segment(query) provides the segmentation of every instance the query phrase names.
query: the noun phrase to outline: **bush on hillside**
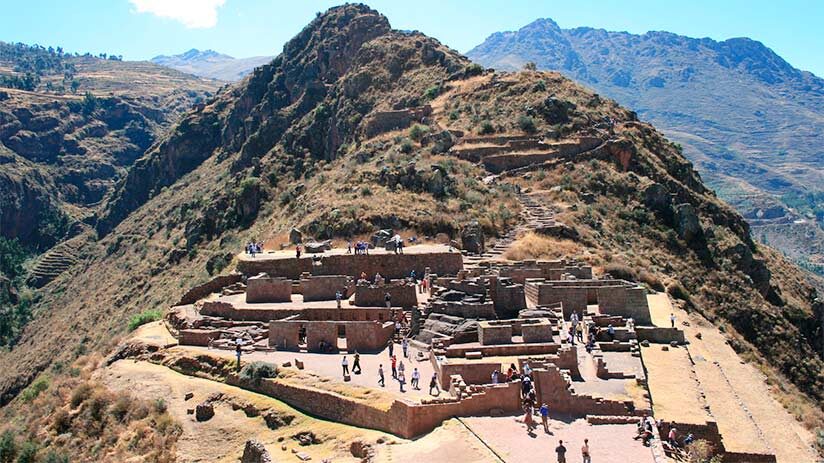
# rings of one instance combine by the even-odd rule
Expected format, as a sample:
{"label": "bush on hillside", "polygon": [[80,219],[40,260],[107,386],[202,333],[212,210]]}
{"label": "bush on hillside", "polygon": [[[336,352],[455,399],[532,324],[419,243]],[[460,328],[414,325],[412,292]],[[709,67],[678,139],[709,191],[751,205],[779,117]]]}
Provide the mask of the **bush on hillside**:
{"label": "bush on hillside", "polygon": [[36,398],[44,391],[49,388],[49,381],[45,378],[39,378],[26,388],[20,395],[21,399],[25,402],[30,402]]}
{"label": "bush on hillside", "polygon": [[605,272],[609,274],[615,278],[630,281],[637,281],[638,278],[636,273],[633,269],[626,265],[620,264],[608,264],[604,269]]}
{"label": "bush on hillside", "polygon": [[162,319],[163,314],[161,310],[153,309],[155,310],[148,310],[141,313],[135,315],[131,317],[128,323],[128,331],[133,331],[140,326],[155,321]]}
{"label": "bush on hillside", "polygon": [[518,125],[521,130],[526,133],[530,134],[536,132],[537,129],[535,121],[532,117],[525,115],[521,115],[518,119]]}
{"label": "bush on hillside", "polygon": [[490,121],[486,120],[484,120],[481,124],[480,131],[479,129],[480,134],[491,134],[495,132],[495,129],[493,125]]}
{"label": "bush on hillside", "polygon": [[251,382],[257,385],[265,378],[273,378],[277,377],[278,373],[277,367],[273,364],[267,362],[257,361],[246,365],[242,369],[239,376],[242,381]]}
{"label": "bush on hillside", "polygon": [[416,141],[420,141],[429,131],[428,127],[421,124],[414,124],[411,128],[409,134],[410,138]]}

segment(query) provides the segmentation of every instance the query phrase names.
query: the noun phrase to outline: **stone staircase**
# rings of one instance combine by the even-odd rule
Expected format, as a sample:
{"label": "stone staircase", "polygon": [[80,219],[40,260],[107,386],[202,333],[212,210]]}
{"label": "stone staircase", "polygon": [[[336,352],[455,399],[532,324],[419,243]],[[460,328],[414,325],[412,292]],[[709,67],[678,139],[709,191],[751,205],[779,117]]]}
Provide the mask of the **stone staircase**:
{"label": "stone staircase", "polygon": [[58,244],[41,256],[35,263],[31,269],[26,283],[36,288],[41,288],[75,265],[80,259],[80,254],[79,250],[83,243],[83,237],[80,236]]}

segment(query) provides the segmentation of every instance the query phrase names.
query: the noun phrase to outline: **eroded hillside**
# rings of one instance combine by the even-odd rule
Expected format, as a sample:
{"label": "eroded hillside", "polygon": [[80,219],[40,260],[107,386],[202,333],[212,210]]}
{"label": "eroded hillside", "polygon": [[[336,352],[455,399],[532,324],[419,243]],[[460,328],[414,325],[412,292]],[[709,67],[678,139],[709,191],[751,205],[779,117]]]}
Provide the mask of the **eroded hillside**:
{"label": "eroded hillside", "polygon": [[[318,238],[361,236],[385,225],[431,236],[442,232],[454,237],[468,221],[477,220],[489,235],[503,235],[517,221],[517,190],[542,190],[545,204],[558,209],[567,226],[561,237],[545,238],[598,265],[627,263],[647,270],[649,285],[663,288],[727,330],[736,348],[764,368],[802,411],[817,410],[813,402],[824,399],[824,366],[821,359],[821,305],[814,306],[815,293],[797,269],[774,252],[752,242],[746,221],[705,187],[692,166],[653,126],[637,121],[634,114],[555,73],[525,72],[512,74],[487,72],[425,35],[393,31],[385,17],[362,5],[345,5],[315,18],[272,62],[185,116],[133,165],[106,205],[96,226],[99,237],[87,230],[76,245],[87,257],[44,288],[35,307],[36,318],[27,326],[17,347],[0,355],[2,402],[7,404],[40,374],[59,374],[54,364],[66,364],[84,352],[110,349],[125,331],[128,317],[149,309],[165,309],[192,286],[223,270],[246,241],[280,235],[298,225]],[[517,140],[530,149],[497,150],[488,160],[483,149],[500,145],[502,138],[507,146]],[[811,425],[820,424],[820,415],[810,412]]]}

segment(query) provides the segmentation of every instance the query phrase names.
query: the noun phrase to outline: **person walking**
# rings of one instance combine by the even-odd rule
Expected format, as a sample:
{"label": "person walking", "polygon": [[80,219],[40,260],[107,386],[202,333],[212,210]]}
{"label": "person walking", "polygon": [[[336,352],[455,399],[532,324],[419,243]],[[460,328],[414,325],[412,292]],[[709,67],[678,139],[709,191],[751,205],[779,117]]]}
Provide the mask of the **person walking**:
{"label": "person walking", "polygon": [[405,366],[402,360],[399,362],[398,369],[399,374],[404,374],[405,372]]}
{"label": "person walking", "polygon": [[387,344],[388,344],[388,351],[390,358],[393,357],[394,343],[392,339],[390,339]]}
{"label": "person walking", "polygon": [[384,298],[387,309],[391,309],[391,296],[389,292],[386,292]]}
{"label": "person walking", "polygon": [[549,410],[548,406],[546,403],[542,403],[542,404],[539,410],[541,417],[542,422],[545,433],[549,434],[550,433],[548,424]]}
{"label": "person walking", "polygon": [[670,316],[671,326],[673,328],[675,328],[676,317],[673,312],[672,314],[671,312]]}
{"label": "person walking", "polygon": [[295,249],[296,251],[296,258],[299,259],[300,259],[301,255],[301,245],[299,244],[297,244]]}
{"label": "person walking", "polygon": [[430,381],[429,388],[429,394],[432,395],[436,395],[436,394],[431,393],[434,388],[437,392],[437,396],[438,395],[440,394],[440,389],[438,384],[437,373],[438,372],[433,372],[433,374]]}
{"label": "person walking", "polygon": [[393,378],[397,379],[398,374],[397,367],[397,360],[395,356],[391,356],[391,366],[392,374]]}
{"label": "person walking", "polygon": [[410,358],[408,356],[408,352],[409,342],[407,337],[403,337],[401,344],[403,352],[403,356],[406,358]]}
{"label": "person walking", "polygon": [[354,356],[354,360],[353,364],[352,371],[355,374],[360,375],[362,371],[361,369],[360,362],[360,357],[358,352],[355,352]]}
{"label": "person walking", "polygon": [[591,463],[591,458],[590,451],[588,443],[588,439],[584,438],[584,444],[581,449],[583,463]]}
{"label": "person walking", "polygon": [[339,290],[338,290],[335,295],[336,302],[337,306],[337,309],[341,309],[342,295],[341,291]]}
{"label": "person walking", "polygon": [[400,371],[398,375],[398,379],[400,390],[400,392],[407,392],[404,390],[405,380],[405,376],[403,371]]}
{"label": "person walking", "polygon": [[348,359],[346,355],[344,355],[341,363],[344,377],[349,375],[349,366]]}
{"label": "person walking", "polygon": [[563,445],[563,441],[559,439],[559,445],[557,446],[555,450],[557,455],[557,463],[566,463],[566,454],[567,450],[565,446]]}
{"label": "person walking", "polygon": [[237,359],[236,370],[237,371],[239,372],[241,368],[241,363],[242,345],[242,341],[239,337],[236,340],[236,355]]}
{"label": "person walking", "polygon": [[420,373],[417,368],[414,368],[412,374],[411,384],[414,389],[416,390],[420,390],[419,383],[420,377]]}
{"label": "person walking", "polygon": [[379,380],[378,382],[381,387],[385,387],[385,382],[384,371],[382,365],[383,364],[379,364],[378,374],[379,376]]}

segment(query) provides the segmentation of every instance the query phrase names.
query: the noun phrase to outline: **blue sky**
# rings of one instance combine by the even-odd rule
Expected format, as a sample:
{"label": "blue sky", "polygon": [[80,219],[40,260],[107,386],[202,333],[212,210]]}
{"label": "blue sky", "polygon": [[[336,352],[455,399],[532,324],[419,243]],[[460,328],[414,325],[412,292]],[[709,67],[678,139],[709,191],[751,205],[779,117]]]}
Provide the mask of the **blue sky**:
{"label": "blue sky", "polygon": [[[654,30],[663,30],[694,37],[709,37],[717,40],[745,36],[761,41],[796,67],[824,77],[824,34],[820,33],[824,18],[824,0],[745,1],[741,0],[623,0],[497,1],[378,0],[365,2],[385,14],[395,28],[419,30],[464,53],[494,32],[517,29],[538,18],[549,17],[565,28],[587,26],[638,33]],[[6,6],[0,19],[0,40],[61,46],[68,51],[121,54],[126,59],[147,59],[159,54],[176,54],[192,48],[212,49],[238,57],[278,54],[285,43],[319,12],[341,2],[300,0],[1,0]]]}

